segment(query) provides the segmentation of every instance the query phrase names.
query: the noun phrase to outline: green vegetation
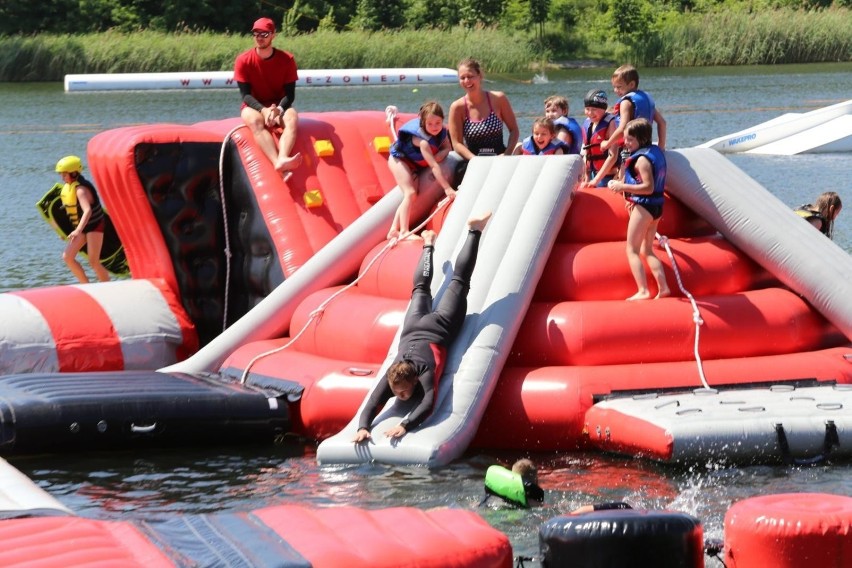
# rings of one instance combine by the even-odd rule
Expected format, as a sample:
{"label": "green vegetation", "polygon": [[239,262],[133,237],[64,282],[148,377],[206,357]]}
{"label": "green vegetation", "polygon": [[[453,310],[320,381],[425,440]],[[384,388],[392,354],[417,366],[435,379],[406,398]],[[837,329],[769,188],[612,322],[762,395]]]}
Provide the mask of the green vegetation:
{"label": "green vegetation", "polygon": [[[473,55],[489,73],[525,72],[542,63],[591,58],[649,66],[693,66],[852,61],[852,0],[836,0],[831,6],[821,6],[818,0],[653,0],[350,0],[331,4],[321,0],[297,0],[288,8],[273,9],[282,31],[275,45],[293,52],[301,68],[418,67],[454,67],[460,59]],[[256,12],[227,0],[216,0],[217,10],[211,10],[212,0],[172,0],[163,15],[161,2],[138,0],[4,0],[0,7],[0,81],[59,81],[68,73],[202,71],[231,69],[235,55],[252,44],[247,34],[227,27],[238,21],[242,29],[251,24],[245,14],[270,13],[258,6]],[[55,13],[63,6],[77,6],[71,18],[42,18],[39,14]],[[181,15],[195,14],[194,26],[185,25]]]}

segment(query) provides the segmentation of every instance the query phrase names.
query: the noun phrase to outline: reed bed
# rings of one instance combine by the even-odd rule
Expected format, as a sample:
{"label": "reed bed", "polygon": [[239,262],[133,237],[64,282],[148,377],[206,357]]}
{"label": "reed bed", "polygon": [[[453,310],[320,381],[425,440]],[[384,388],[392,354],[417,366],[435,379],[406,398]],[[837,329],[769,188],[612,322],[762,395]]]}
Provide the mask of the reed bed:
{"label": "reed bed", "polygon": [[[849,9],[835,8],[818,11],[783,9],[753,13],[736,11],[708,14],[668,14],[627,47],[607,39],[585,49],[588,53],[572,53],[574,59],[585,59],[591,54],[616,61],[629,60],[644,66],[701,66],[852,61],[852,13]],[[143,31],[130,34],[113,31],[98,34],[64,35],[0,36],[0,81],[61,81],[65,74],[82,73],[210,71],[232,69],[235,55],[253,44],[248,35],[195,32],[170,33]],[[323,31],[289,37],[279,36],[275,45],[294,53],[301,69],[387,67],[454,67],[461,58],[474,57],[481,61],[485,70],[494,73],[524,73],[548,60],[549,53],[539,50],[531,34],[486,28],[472,30],[460,27],[448,30],[408,30],[373,32],[339,32]],[[566,42],[574,36],[565,32]]]}
{"label": "reed bed", "polygon": [[852,13],[845,9],[832,9],[812,12],[783,9],[775,11],[755,13],[683,14],[666,21],[657,32],[648,36],[647,41],[634,47],[632,55],[639,64],[678,67],[728,65],[745,65],[826,62],[844,62],[852,60]]}

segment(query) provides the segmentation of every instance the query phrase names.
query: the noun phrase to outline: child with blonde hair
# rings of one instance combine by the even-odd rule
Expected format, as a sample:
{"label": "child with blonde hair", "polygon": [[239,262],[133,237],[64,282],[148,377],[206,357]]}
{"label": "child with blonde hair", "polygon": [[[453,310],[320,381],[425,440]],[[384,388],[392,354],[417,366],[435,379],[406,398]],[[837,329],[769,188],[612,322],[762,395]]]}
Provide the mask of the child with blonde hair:
{"label": "child with blonde hair", "polygon": [[642,300],[651,298],[644,267],[643,260],[647,263],[657,284],[658,291],[655,297],[660,298],[671,295],[666,279],[662,263],[654,252],[653,243],[659,222],[663,212],[664,192],[666,177],[666,161],[663,151],[651,142],[652,126],[648,120],[641,118],[629,122],[625,129],[624,146],[630,153],[624,164],[624,181],[613,180],[608,183],[608,188],[615,192],[623,192],[630,210],[628,225],[626,250],[630,268],[638,288],[637,292],[626,300]]}
{"label": "child with blonde hair", "polygon": [[656,107],[653,97],[648,93],[639,89],[639,73],[633,65],[626,64],[619,67],[614,71],[611,80],[613,90],[619,99],[613,107],[616,123],[616,129],[607,141],[601,144],[601,150],[605,151],[612,146],[623,146],[623,135],[627,124],[634,119],[643,118],[652,124],[656,122],[658,139],[657,145],[661,150],[665,150],[666,138],[666,121],[662,115]]}
{"label": "child with blonde hair", "polygon": [[582,131],[578,122],[569,116],[569,103],[567,98],[559,95],[553,95],[544,100],[544,105],[545,117],[552,120],[556,128],[556,138],[566,145],[565,154],[581,154],[582,135]]}
{"label": "child with blonde hair", "polygon": [[842,203],[838,192],[829,191],[820,194],[813,205],[809,204],[803,205],[796,209],[796,213],[805,219],[826,236],[833,239],[833,234],[834,222],[838,216],[842,208]]}

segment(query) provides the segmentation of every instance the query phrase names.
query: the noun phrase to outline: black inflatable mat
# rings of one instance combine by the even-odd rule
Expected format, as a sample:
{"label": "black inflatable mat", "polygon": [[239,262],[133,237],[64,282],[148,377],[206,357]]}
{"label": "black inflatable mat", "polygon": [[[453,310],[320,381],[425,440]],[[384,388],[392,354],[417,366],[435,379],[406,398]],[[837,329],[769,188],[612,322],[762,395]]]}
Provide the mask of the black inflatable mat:
{"label": "black inflatable mat", "polygon": [[270,442],[289,429],[289,411],[286,403],[264,392],[212,374],[172,374],[153,371],[126,371],[120,372],[32,374],[0,376],[0,454],[25,453],[50,450],[125,448],[142,445],[184,445],[200,443],[253,442]]}

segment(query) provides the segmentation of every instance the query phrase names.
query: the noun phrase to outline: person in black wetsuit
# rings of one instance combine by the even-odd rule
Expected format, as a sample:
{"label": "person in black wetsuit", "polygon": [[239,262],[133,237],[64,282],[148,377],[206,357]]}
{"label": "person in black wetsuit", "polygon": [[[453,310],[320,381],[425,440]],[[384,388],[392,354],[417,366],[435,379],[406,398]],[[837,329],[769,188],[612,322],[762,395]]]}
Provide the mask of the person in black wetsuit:
{"label": "person in black wetsuit", "polygon": [[401,438],[408,431],[420,425],[431,413],[438,382],[444,366],[447,348],[459,333],[465,318],[470,280],[476,261],[481,233],[491,215],[490,212],[480,217],[471,218],[468,222],[469,232],[465,243],[456,260],[453,276],[436,309],[432,310],[431,282],[433,271],[433,255],[435,232],[423,231],[424,246],[421,259],[415,274],[412,298],[404,320],[396,358],[389,368],[380,388],[375,388],[359,417],[359,427],[353,442],[358,443],[371,439],[371,422],[378,412],[393,395],[403,401],[410,401],[414,408],[399,424],[384,433],[389,438]]}

